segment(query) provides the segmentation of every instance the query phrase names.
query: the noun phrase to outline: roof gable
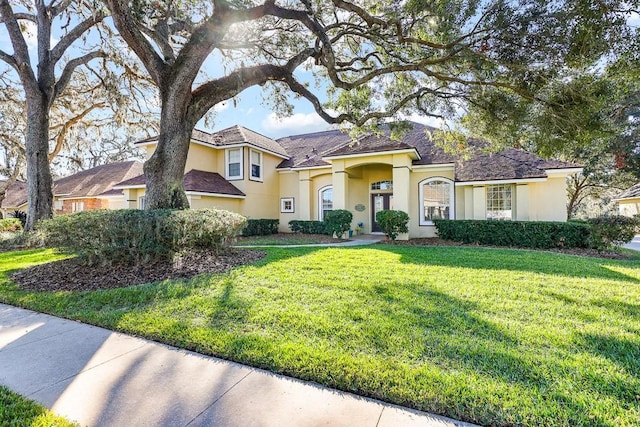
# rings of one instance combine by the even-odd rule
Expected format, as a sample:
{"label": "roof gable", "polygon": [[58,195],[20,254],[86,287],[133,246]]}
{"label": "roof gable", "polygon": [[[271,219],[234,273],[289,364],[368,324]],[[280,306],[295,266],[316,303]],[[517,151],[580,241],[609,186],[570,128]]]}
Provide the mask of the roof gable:
{"label": "roof gable", "polygon": [[115,184],[122,181],[142,173],[142,163],[137,161],[122,162],[109,164],[85,170],[61,179],[56,180],[54,184],[54,195],[67,198],[88,197],[94,197],[111,190]]}

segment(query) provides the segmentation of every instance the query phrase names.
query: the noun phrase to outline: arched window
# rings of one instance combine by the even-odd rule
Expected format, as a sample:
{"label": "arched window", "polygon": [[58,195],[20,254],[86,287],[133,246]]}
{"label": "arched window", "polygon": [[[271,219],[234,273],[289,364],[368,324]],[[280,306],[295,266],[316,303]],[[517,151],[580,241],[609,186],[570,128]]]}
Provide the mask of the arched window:
{"label": "arched window", "polygon": [[318,220],[322,221],[326,212],[333,210],[333,186],[325,186],[319,190],[319,198],[318,209],[319,207]]}
{"label": "arched window", "polygon": [[420,208],[420,225],[432,225],[434,219],[454,219],[454,184],[451,180],[441,177],[433,177],[420,182],[419,187],[420,200],[419,204]]}

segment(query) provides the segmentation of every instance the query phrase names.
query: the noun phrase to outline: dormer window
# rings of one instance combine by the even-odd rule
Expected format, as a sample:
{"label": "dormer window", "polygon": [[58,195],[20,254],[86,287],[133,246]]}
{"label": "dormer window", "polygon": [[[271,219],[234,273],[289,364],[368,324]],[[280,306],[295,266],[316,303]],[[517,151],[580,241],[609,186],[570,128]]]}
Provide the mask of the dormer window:
{"label": "dormer window", "polygon": [[254,150],[250,150],[250,179],[257,181],[262,181],[263,178],[262,173],[263,168],[262,167],[262,153],[258,151]]}
{"label": "dormer window", "polygon": [[226,179],[243,179],[243,149],[241,148],[226,149]]}

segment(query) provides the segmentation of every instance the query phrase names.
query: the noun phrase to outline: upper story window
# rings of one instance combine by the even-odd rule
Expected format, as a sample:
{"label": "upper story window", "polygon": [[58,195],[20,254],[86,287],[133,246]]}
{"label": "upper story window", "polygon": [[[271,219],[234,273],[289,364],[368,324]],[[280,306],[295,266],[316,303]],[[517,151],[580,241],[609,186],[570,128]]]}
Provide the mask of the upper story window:
{"label": "upper story window", "polygon": [[243,149],[241,148],[226,149],[226,179],[243,179]]}
{"label": "upper story window", "polygon": [[434,219],[454,219],[454,182],[448,179],[440,177],[430,178],[421,182],[419,190],[420,196],[420,225],[432,225]]}
{"label": "upper story window", "polygon": [[371,190],[393,190],[393,181],[389,180],[385,180],[387,181],[381,181],[375,182],[371,184]]}
{"label": "upper story window", "polygon": [[319,194],[319,213],[318,218],[321,222],[324,218],[324,215],[329,211],[333,210],[333,190],[332,186],[327,186],[320,189]]}
{"label": "upper story window", "polygon": [[250,150],[250,166],[251,168],[250,179],[255,180],[261,181],[263,178],[262,173],[263,169],[262,164],[262,153],[258,151],[254,150]]}
{"label": "upper story window", "polygon": [[500,184],[496,185],[490,185],[486,187],[486,201],[487,205],[486,207],[487,219],[502,220],[511,220],[513,217],[512,201],[513,197],[513,185],[507,184]]}

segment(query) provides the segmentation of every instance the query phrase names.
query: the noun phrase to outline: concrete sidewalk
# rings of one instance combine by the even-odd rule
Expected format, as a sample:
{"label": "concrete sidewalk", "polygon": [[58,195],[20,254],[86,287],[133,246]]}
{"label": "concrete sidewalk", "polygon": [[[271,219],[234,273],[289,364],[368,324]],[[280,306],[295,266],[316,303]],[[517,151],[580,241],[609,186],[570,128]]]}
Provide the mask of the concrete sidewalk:
{"label": "concrete sidewalk", "polygon": [[0,304],[0,382],[21,395],[35,400],[82,425],[98,426],[351,426],[471,426],[465,423],[392,405],[215,358],[208,357],[100,328]]}

